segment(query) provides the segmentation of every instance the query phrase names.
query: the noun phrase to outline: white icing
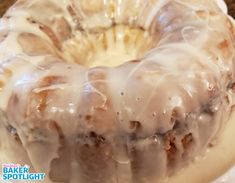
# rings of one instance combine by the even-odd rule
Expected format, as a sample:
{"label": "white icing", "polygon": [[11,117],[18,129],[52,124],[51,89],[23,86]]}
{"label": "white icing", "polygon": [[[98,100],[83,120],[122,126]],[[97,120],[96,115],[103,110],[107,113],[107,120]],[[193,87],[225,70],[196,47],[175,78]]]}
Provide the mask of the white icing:
{"label": "white icing", "polygon": [[228,9],[226,4],[224,0],[216,0],[216,2],[223,12],[224,14],[228,14]]}

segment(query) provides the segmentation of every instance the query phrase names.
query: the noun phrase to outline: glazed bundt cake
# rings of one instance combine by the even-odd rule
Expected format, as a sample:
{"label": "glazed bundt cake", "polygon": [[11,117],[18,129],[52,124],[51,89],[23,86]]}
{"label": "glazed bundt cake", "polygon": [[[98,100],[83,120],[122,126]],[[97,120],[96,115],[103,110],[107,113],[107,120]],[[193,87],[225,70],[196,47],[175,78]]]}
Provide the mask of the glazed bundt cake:
{"label": "glazed bundt cake", "polygon": [[234,30],[233,20],[212,0],[95,0],[18,0],[1,19],[0,44],[0,162],[12,162],[30,165],[33,171],[47,173],[45,182],[76,183],[155,183],[173,175],[211,147],[215,145],[215,141],[223,129],[234,105],[234,83],[235,79]]}

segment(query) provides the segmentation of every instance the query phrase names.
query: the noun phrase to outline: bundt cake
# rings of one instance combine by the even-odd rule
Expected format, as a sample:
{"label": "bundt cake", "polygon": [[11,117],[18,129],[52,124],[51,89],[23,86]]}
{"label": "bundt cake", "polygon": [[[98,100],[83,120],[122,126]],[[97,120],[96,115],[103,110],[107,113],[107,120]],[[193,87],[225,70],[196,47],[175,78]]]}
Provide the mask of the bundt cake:
{"label": "bundt cake", "polygon": [[30,165],[33,171],[46,173],[46,183],[58,182],[67,183],[156,183],[174,175],[180,170],[209,148],[214,146],[230,115],[234,104],[235,59],[234,40],[235,42],[233,20],[218,5],[215,0],[62,0],[18,0],[1,19],[0,28],[0,163],[10,162]]}

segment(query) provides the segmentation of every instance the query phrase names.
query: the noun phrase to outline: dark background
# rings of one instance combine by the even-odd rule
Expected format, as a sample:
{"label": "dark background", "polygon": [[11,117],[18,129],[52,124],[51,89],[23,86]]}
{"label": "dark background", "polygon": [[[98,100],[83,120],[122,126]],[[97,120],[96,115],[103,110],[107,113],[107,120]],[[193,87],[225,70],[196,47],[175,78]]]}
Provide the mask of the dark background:
{"label": "dark background", "polygon": [[233,16],[235,19],[235,0],[225,0],[228,6],[229,10],[229,14]]}

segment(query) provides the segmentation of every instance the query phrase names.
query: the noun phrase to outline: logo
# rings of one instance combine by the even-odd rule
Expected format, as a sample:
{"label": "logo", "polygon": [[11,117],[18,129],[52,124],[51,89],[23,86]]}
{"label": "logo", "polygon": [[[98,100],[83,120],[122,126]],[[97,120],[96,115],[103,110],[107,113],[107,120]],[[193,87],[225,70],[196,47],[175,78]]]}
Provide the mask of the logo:
{"label": "logo", "polygon": [[18,164],[3,164],[2,167],[2,180],[4,181],[8,181],[15,180],[13,181],[19,180],[23,180],[28,181],[32,180],[37,181],[43,181],[45,177],[45,173],[30,173],[30,166],[26,165],[22,166]]}

